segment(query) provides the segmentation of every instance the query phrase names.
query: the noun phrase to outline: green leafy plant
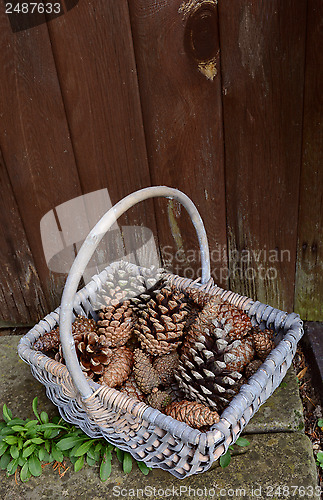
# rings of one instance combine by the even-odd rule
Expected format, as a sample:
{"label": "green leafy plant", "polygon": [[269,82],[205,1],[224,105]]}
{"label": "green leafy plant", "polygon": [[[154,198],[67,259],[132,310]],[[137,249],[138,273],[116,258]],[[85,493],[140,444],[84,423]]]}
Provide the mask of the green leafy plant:
{"label": "green leafy plant", "polygon": [[319,451],[317,454],[317,460],[316,462],[319,467],[323,469],[323,451]]}
{"label": "green leafy plant", "polygon": [[[226,453],[220,457],[219,462],[221,467],[224,468],[228,466],[230,464],[231,460],[234,450],[234,445],[230,445]],[[245,447],[250,445],[250,443],[247,439],[243,437],[239,437],[235,443],[235,445],[242,447]]]}
{"label": "green leafy plant", "polygon": [[320,418],[317,423],[318,427],[323,428],[323,418]]}
{"label": "green leafy plant", "polygon": [[[50,423],[48,414],[44,411],[39,414],[37,409],[38,401],[37,396],[32,403],[33,412],[36,418],[23,420],[18,418],[13,418],[12,412],[3,404],[3,421],[0,421],[0,469],[5,470],[8,476],[19,473],[21,481],[25,482],[29,480],[31,476],[40,476],[45,465],[52,464],[62,477],[69,468],[64,465],[67,457],[73,465],[75,472],[81,470],[85,463],[91,466],[99,465],[100,480],[106,481],[111,474],[113,455],[113,451],[121,463],[125,473],[132,472],[133,460],[130,454],[117,448],[102,438],[98,439],[93,439],[86,435],[82,430],[58,417],[54,417]],[[142,462],[136,462],[142,473],[147,475],[151,469]]]}

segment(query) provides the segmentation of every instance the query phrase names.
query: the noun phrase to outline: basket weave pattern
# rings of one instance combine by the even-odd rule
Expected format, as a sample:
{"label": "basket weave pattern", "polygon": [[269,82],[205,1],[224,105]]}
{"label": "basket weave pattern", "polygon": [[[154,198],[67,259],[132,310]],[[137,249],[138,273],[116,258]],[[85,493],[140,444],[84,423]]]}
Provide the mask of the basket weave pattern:
{"label": "basket weave pattern", "polygon": [[[141,402],[136,401],[117,390],[88,381],[93,391],[90,397],[83,399],[76,389],[71,376],[66,366],[36,351],[32,347],[37,339],[57,326],[59,321],[60,307],[43,319],[22,338],[18,347],[18,352],[21,358],[31,365],[32,372],[36,379],[45,385],[47,396],[58,408],[61,415],[66,421],[78,425],[88,435],[95,438],[104,437],[111,443],[128,452],[137,460],[143,461],[150,467],[158,467],[166,470],[178,478],[182,478],[208,470],[214,461],[227,451],[229,445],[234,443],[251,418],[281,382],[291,364],[298,342],[303,334],[302,322],[297,314],[290,314],[216,286],[211,281],[206,285],[199,285],[190,280],[168,273],[165,277],[182,292],[189,286],[194,286],[212,295],[218,295],[248,314],[253,324],[272,329],[276,332],[277,345],[257,372],[243,386],[222,414],[219,422],[213,425],[208,432],[203,433],[171,418]],[[98,275],[76,294],[73,312],[75,318],[77,314],[96,318],[94,308],[97,294],[106,280],[108,273],[120,264],[114,262]],[[134,271],[136,266],[128,264],[130,270]]]}

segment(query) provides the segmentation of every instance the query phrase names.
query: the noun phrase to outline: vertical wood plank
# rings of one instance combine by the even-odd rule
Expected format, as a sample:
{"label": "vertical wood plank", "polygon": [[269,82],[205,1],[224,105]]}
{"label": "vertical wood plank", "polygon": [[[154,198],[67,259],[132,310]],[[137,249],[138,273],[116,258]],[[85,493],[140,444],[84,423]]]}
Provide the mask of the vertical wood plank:
{"label": "vertical wood plank", "polygon": [[[197,206],[205,223],[211,250],[213,276],[217,282],[225,284],[227,261],[226,250],[225,197],[223,163],[223,151],[221,90],[216,2],[166,0],[158,2],[151,0],[130,0],[129,4],[137,65],[150,169],[153,184],[163,184],[178,188],[187,194]],[[156,202],[156,208],[159,238],[165,261],[174,272],[189,277],[196,277],[200,266],[196,236],[186,213],[175,202]]]}
{"label": "vertical wood plank", "polygon": [[303,152],[301,178],[298,241],[295,298],[295,309],[303,319],[308,319],[312,321],[323,321],[323,307],[322,303],[323,295],[323,125],[322,121],[323,109],[322,91],[323,83],[322,49],[323,43],[323,4],[318,0],[308,0],[306,60],[303,141]]}
{"label": "vertical wood plank", "polygon": [[[73,143],[82,189],[84,193],[107,188],[112,205],[131,192],[150,185],[150,181],[141,108],[127,0],[99,0],[95,1],[80,2],[67,14],[48,24],[54,54]],[[156,233],[153,201],[148,201],[133,209],[120,220],[119,225],[146,225]],[[116,238],[109,242],[109,234],[105,241],[109,253],[112,253],[111,245],[115,247],[117,243]],[[141,242],[141,230],[134,230],[134,238]],[[123,253],[123,248],[119,248],[120,257]]]}
{"label": "vertical wood plank", "polygon": [[[32,29],[13,34],[5,10],[0,9],[0,65],[2,69],[0,76],[0,144],[15,197],[42,286],[47,296],[49,309],[58,305],[63,281],[49,271],[44,256],[40,234],[40,221],[43,215],[57,205],[81,193],[75,162],[54,62],[46,23]],[[14,228],[11,235],[14,237]]]}
{"label": "vertical wood plank", "polygon": [[20,215],[12,190],[3,159],[1,151],[0,152],[0,261],[0,321],[15,323],[31,324],[35,319],[39,319],[43,316],[46,309],[46,301],[40,284],[35,265],[26,237],[24,229],[21,222]]}
{"label": "vertical wood plank", "polygon": [[296,255],[299,182],[300,174],[306,14],[306,0],[265,2],[238,0],[234,2],[219,2],[219,14],[223,92],[228,239],[231,279],[229,288],[283,309],[293,310],[295,261]]}

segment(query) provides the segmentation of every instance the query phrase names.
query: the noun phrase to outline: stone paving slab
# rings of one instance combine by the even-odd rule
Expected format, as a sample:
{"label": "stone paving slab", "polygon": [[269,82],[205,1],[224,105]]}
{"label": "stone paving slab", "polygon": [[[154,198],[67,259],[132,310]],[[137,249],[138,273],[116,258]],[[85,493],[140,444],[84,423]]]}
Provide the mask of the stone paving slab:
{"label": "stone paving slab", "polygon": [[[34,397],[38,396],[40,410],[47,411],[51,415],[57,414],[56,408],[46,397],[44,386],[34,379],[30,371],[30,367],[17,356],[17,346],[21,336],[5,336],[0,338],[0,405],[4,403],[11,409],[16,417],[26,418],[32,416],[31,403]],[[290,368],[284,379],[283,383],[259,410],[249,423],[245,430],[246,433],[255,433],[300,430],[304,428],[302,405],[299,395],[298,386],[294,370]]]}
{"label": "stone paving slab", "polygon": [[86,467],[78,473],[68,470],[62,479],[58,475],[50,466],[45,467],[42,476],[30,479],[28,483],[15,482],[12,476],[7,478],[4,472],[0,470],[0,499],[5,500],[64,500],[68,499],[93,500],[120,498],[151,498],[155,500],[166,498],[181,498],[182,500],[220,498],[269,498],[273,499],[284,498],[320,498],[317,486],[317,478],[311,443],[303,433],[294,433],[257,434],[250,436],[250,446],[245,454],[233,457],[229,466],[223,470],[218,466],[207,472],[181,480],[176,479],[168,473],[156,468],[146,476],[142,475],[136,465],[128,476],[123,473],[117,459],[113,462],[112,473],[107,482],[103,483],[99,480],[98,467]]}

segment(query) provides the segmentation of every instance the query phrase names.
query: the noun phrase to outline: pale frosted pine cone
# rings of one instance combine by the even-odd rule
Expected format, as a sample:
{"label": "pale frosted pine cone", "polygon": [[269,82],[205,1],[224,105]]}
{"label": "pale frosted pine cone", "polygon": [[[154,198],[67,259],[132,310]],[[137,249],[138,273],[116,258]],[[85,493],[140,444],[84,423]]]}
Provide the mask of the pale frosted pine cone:
{"label": "pale frosted pine cone", "polygon": [[220,418],[216,411],[212,411],[206,406],[200,403],[182,400],[184,401],[174,402],[170,404],[166,407],[164,411],[166,415],[168,415],[177,420],[183,422],[192,427],[198,429],[205,426],[211,426],[215,423],[219,422]]}

